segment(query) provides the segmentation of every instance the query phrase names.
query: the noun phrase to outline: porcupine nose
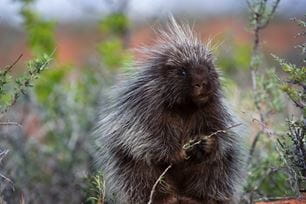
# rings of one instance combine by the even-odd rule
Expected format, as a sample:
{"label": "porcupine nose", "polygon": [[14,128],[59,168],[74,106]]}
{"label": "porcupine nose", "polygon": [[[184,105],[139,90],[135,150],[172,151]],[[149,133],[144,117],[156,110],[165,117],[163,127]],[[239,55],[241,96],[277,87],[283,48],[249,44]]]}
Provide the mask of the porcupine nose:
{"label": "porcupine nose", "polygon": [[206,80],[204,75],[201,73],[202,74],[198,74],[194,75],[192,85],[194,90],[194,94],[195,96],[199,96],[202,95],[205,90],[206,90],[207,86],[207,80]]}

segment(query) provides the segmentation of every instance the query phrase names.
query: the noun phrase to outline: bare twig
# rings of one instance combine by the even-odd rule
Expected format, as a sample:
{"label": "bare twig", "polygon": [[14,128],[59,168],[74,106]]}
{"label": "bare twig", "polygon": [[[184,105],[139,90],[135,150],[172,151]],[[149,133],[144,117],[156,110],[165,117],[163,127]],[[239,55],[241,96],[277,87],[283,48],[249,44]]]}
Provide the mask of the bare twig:
{"label": "bare twig", "polygon": [[164,176],[172,166],[172,164],[170,164],[162,173],[159,177],[154,184],[150,193],[150,198],[148,204],[152,204],[153,202],[153,197],[156,190],[158,184],[160,183]]}
{"label": "bare twig", "polygon": [[207,135],[205,135],[198,139],[192,139],[182,147],[184,148],[182,149],[187,150],[193,148],[194,146],[199,144],[204,140],[207,138],[209,138],[220,133],[226,133],[228,130],[239,126],[243,124],[241,123],[237,123],[239,124],[235,124],[229,127],[222,130],[217,130],[217,131],[210,134],[206,136]]}
{"label": "bare twig", "polygon": [[251,147],[249,153],[249,157],[248,162],[249,164],[253,155],[258,141],[262,132],[260,130],[255,136],[252,142]]}
{"label": "bare twig", "polygon": [[8,126],[15,126],[22,127],[22,125],[21,124],[16,122],[12,122],[8,121],[9,122],[0,122],[0,127],[1,125]]}
{"label": "bare twig", "polygon": [[20,54],[16,60],[10,65],[6,67],[5,68],[5,74],[9,72],[18,62],[21,58],[22,58],[23,54]]}

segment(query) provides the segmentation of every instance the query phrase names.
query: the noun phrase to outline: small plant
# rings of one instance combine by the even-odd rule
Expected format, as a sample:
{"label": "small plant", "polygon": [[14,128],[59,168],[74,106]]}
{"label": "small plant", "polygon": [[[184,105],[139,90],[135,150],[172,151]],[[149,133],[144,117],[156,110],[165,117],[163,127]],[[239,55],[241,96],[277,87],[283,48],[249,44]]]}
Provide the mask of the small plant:
{"label": "small plant", "polygon": [[[27,37],[27,43],[32,55],[37,59],[28,64],[29,68],[25,74],[15,80],[10,74],[11,66],[7,67],[1,72],[0,81],[0,99],[7,103],[1,103],[1,110],[5,110],[13,105],[15,100],[28,88],[34,86],[30,93],[19,101],[18,106],[13,106],[8,116],[16,118],[18,123],[9,122],[4,124],[15,124],[21,127],[0,129],[0,143],[11,152],[3,162],[1,173],[14,181],[14,191],[8,187],[0,194],[5,202],[12,203],[19,203],[24,199],[26,203],[41,203],[45,202],[58,203],[77,203],[81,200],[86,200],[85,193],[88,187],[86,181],[87,175],[96,170],[92,167],[93,152],[89,137],[96,119],[101,90],[107,82],[111,82],[111,76],[108,71],[121,67],[123,61],[128,57],[121,38],[126,27],[127,16],[108,17],[101,24],[101,29],[105,34],[105,39],[102,43],[100,49],[102,66],[87,66],[80,69],[72,65],[61,64],[56,57],[56,47],[54,31],[55,25],[53,21],[43,19],[32,7],[35,0],[19,0],[23,3],[20,12],[23,19],[23,24]],[[88,203],[103,203],[103,193],[99,179],[103,179],[100,174],[92,180]],[[50,61],[49,54],[54,52],[54,62],[51,69],[45,70],[45,65]],[[26,126],[30,123],[35,128],[28,132]],[[24,124],[27,119],[31,122]],[[98,188],[93,192],[94,187]],[[17,63],[18,59],[12,66]]]}
{"label": "small plant", "polygon": [[[276,61],[281,65],[282,71],[286,74],[285,78],[280,80],[281,85],[280,86],[282,91],[289,97],[290,101],[294,104],[298,111],[299,112],[287,120],[287,124],[288,130],[286,134],[278,140],[278,142],[283,152],[286,159],[298,177],[298,181],[299,187],[300,192],[306,192],[306,135],[305,137],[306,129],[306,68],[304,65],[306,61],[305,55],[304,59],[303,64],[299,66],[292,64],[283,59],[273,55]],[[302,20],[292,19],[299,24],[298,25],[302,27],[303,31],[296,36],[306,36],[306,22]],[[296,47],[301,48],[302,55],[306,54],[305,43]]]}
{"label": "small plant", "polygon": [[105,198],[105,183],[104,181],[102,172],[98,172],[97,174],[90,177],[89,178],[89,183],[86,202],[88,204],[104,204]]}
{"label": "small plant", "polygon": [[268,26],[278,7],[280,0],[247,0],[247,4],[249,9],[249,27],[253,34],[252,54],[249,64],[249,68],[251,76],[252,88],[252,110],[256,114],[251,116],[251,123],[254,130],[254,134],[251,140],[248,162],[248,177],[247,182],[242,200],[248,203],[253,203],[254,200],[285,195],[292,195],[292,191],[289,187],[289,182],[286,177],[287,173],[282,166],[281,158],[277,153],[274,141],[281,130],[277,116],[282,115],[282,95],[278,88],[278,82],[275,76],[275,70],[269,66],[265,57],[264,53],[261,48],[261,32]]}
{"label": "small plant", "polygon": [[[8,110],[16,103],[18,98],[23,94],[30,88],[32,87],[34,82],[38,79],[42,72],[46,69],[48,64],[50,63],[51,59],[48,55],[44,55],[28,62],[27,66],[27,70],[20,76],[16,78],[11,75],[10,71],[22,56],[21,54],[15,61],[12,65],[5,67],[3,71],[1,69],[0,74],[0,116],[1,120],[5,120],[3,119],[6,118]],[[7,190],[9,185],[9,189],[15,189],[15,183],[12,181],[16,179],[11,179],[0,173],[0,203],[4,203],[3,192]],[[0,121],[0,133],[2,133],[2,127],[7,126],[16,126],[21,127],[21,125],[17,122],[6,121]],[[8,150],[2,150],[0,146],[0,166],[2,166],[2,161],[7,154],[8,154]],[[1,138],[0,138],[2,145],[6,145],[4,134],[1,134]],[[12,141],[12,138],[8,139]],[[8,148],[7,146],[4,148]],[[13,137],[13,135],[10,136]]]}
{"label": "small plant", "polygon": [[39,74],[45,69],[47,64],[49,63],[51,59],[48,55],[44,55],[41,57],[29,62],[27,67],[28,67],[26,73],[19,77],[15,79],[11,76],[10,72],[13,67],[18,61],[22,56],[21,54],[18,58],[12,65],[5,67],[3,71],[0,71],[0,109],[1,113],[6,112],[8,108],[14,104],[19,96],[24,92],[27,88],[32,86],[32,82],[36,79],[37,79]]}
{"label": "small plant", "polygon": [[48,55],[42,55],[41,57],[34,60],[28,62],[27,69],[27,71],[22,75],[21,76],[14,79],[13,78],[9,73],[14,64],[10,66],[5,68],[4,71],[0,71],[0,109],[1,113],[3,113],[7,111],[9,107],[10,107],[15,103],[19,96],[25,92],[27,88],[32,87],[33,85],[33,81],[38,78],[39,74],[46,69],[47,66],[51,59]]}

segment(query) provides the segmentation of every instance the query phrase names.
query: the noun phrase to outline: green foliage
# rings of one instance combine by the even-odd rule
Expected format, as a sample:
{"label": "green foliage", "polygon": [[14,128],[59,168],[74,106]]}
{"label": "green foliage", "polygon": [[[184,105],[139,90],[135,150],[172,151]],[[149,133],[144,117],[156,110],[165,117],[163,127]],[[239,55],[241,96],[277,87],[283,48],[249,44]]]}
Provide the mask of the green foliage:
{"label": "green foliage", "polygon": [[218,64],[226,74],[230,74],[235,73],[242,70],[244,71],[248,70],[251,57],[251,48],[249,45],[235,42],[233,39],[229,39],[230,40],[227,40],[228,44],[221,46],[224,48],[218,50],[217,56],[219,56],[218,59]]}
{"label": "green foliage", "polygon": [[285,60],[278,57],[274,55],[272,55],[275,59],[281,66],[282,70],[287,74],[288,74],[288,79],[293,82],[300,83],[305,83],[306,81],[306,67],[302,66],[303,67],[297,67],[296,65],[286,62]]}
{"label": "green foliage", "polygon": [[12,80],[12,77],[7,73],[9,72],[1,71],[0,74],[0,102],[1,106],[0,109],[3,110],[10,106],[13,102],[13,93],[9,93],[8,90],[12,85],[10,84]]}
{"label": "green foliage", "polygon": [[[289,179],[288,181],[288,174],[286,171],[282,171],[282,167],[283,163],[278,153],[272,150],[276,147],[272,147],[268,153],[267,152],[268,156],[263,157],[263,159],[255,161],[257,162],[252,164],[254,165],[251,167],[252,171],[250,171],[245,189],[246,192],[252,194],[252,197],[279,197],[284,195],[291,196],[295,195],[295,192],[290,188],[291,184]],[[271,141],[270,144],[271,146]]]}
{"label": "green foliage", "polygon": [[[33,86],[34,86],[35,82],[47,67],[51,60],[50,56],[45,54],[41,54],[40,57],[34,59],[28,62],[26,71],[22,74],[20,76],[14,77],[9,72],[18,61],[22,57],[20,56],[11,66],[5,67],[3,71],[0,71],[0,106],[1,118],[5,116],[10,108],[16,103],[18,98],[27,91]],[[28,163],[25,161],[28,155],[24,154],[20,156],[24,159],[21,159],[17,156],[19,151],[23,153],[27,151],[31,146],[30,144],[25,147],[22,146],[24,141],[19,137],[16,138],[15,133],[11,131],[10,132],[9,138],[6,138],[4,133],[0,131],[1,135],[1,145],[5,145],[10,151],[12,148],[12,153],[9,158],[13,160],[9,161],[14,163],[10,165],[14,167],[11,168],[9,164],[5,166],[6,174],[9,174],[14,179],[14,183],[10,181],[10,186],[14,189],[15,184],[23,183],[24,178],[28,178],[35,182],[37,180],[42,178],[37,175],[31,177],[21,177],[28,172],[35,171],[42,168],[41,167],[38,162],[37,165],[28,167]],[[3,191],[7,189],[4,184],[8,182],[2,182],[4,176],[0,178],[0,200],[5,199],[2,195]],[[35,153],[33,154],[29,154],[30,158],[28,158],[31,162],[39,158]],[[13,124],[19,126],[18,123],[13,122],[7,123],[5,122],[0,124],[3,126]],[[19,173],[19,177],[15,175],[11,172],[17,171],[22,169],[24,171]],[[14,203],[17,196],[13,196],[10,200]]]}
{"label": "green foliage", "polygon": [[119,36],[125,34],[129,25],[129,21],[127,17],[122,13],[114,13],[104,18],[103,19],[100,23],[100,28],[102,32],[108,35],[115,35]]}
{"label": "green foliage", "polygon": [[286,103],[280,88],[281,86],[274,70],[266,63],[264,54],[260,49],[261,40],[260,31],[264,29],[269,23],[277,8],[280,0],[268,1],[270,0],[254,0],[247,1],[250,13],[250,27],[254,33],[254,37],[252,55],[249,66],[251,72],[253,99],[254,106],[257,116],[251,121],[255,121],[258,125],[255,135],[251,143],[250,155],[248,184],[246,187],[246,193],[250,197],[246,200],[251,203],[255,200],[261,198],[297,195],[294,176],[291,175],[291,170],[283,160],[281,160],[282,156],[279,153],[277,145],[275,145],[276,138],[283,134],[283,129],[282,124],[284,116],[283,110]]}
{"label": "green foliage", "polygon": [[37,81],[35,86],[34,88],[36,97],[38,101],[38,102],[42,104],[48,108],[47,110],[53,110],[53,108],[50,108],[54,105],[53,103],[56,99],[52,97],[55,97],[53,93],[56,91],[57,85],[61,83],[65,78],[66,77],[69,70],[69,68],[65,67],[58,67],[55,69],[50,70],[52,69],[46,71],[42,77]]}
{"label": "green foliage", "polygon": [[[306,22],[305,20],[293,18],[292,20],[301,28],[302,28],[302,31],[296,34],[298,35],[296,35],[297,37],[302,36],[306,36]],[[306,42],[303,43],[296,46],[296,47],[300,49],[301,50],[301,54],[304,55],[304,64],[306,61]],[[304,18],[306,15],[305,13]]]}
{"label": "green foliage", "polygon": [[[278,141],[286,159],[291,167],[295,172],[298,176],[299,187],[301,191],[306,191],[306,138],[305,134],[306,128],[306,86],[306,66],[297,66],[293,64],[286,62],[285,60],[273,55],[274,59],[280,64],[282,70],[286,75],[285,79],[281,80],[280,79],[281,89],[290,99],[294,103],[300,114],[295,115],[292,119],[288,119],[288,130]],[[306,25],[305,21],[295,19],[299,26],[303,27],[305,29]],[[306,54],[302,48],[302,54]],[[299,46],[303,47],[304,45]]]}
{"label": "green foliage", "polygon": [[102,172],[97,172],[96,175],[89,177],[89,185],[87,194],[86,198],[87,197],[86,203],[89,204],[103,204],[105,199],[104,197],[105,195],[105,185]]}
{"label": "green foliage", "polygon": [[278,143],[280,146],[285,158],[291,166],[297,175],[301,177],[306,175],[306,168],[305,153],[305,149],[303,149],[304,144],[305,146],[306,140],[303,129],[304,125],[302,120],[296,120],[292,119],[287,121],[289,130],[286,133],[286,135],[282,135],[279,139],[278,137]]}
{"label": "green foliage", "polygon": [[281,65],[282,70],[287,74],[287,79],[283,80],[281,80],[281,90],[286,93],[295,104],[304,111],[306,115],[306,111],[304,103],[306,99],[305,91],[306,81],[306,66],[298,67],[294,64],[288,63],[284,60],[274,55],[273,56],[277,62]]}
{"label": "green foliage", "polygon": [[[102,20],[99,24],[103,39],[97,46],[103,66],[95,65],[79,68],[61,64],[55,61],[51,69],[44,70],[50,61],[50,54],[54,52],[56,43],[54,36],[55,23],[41,18],[31,7],[34,0],[22,0],[23,6],[20,13],[24,19],[24,28],[26,29],[28,45],[34,55],[39,57],[29,63],[26,72],[17,78],[12,76],[9,71],[11,67],[6,67],[0,74],[0,106],[1,111],[7,110],[23,92],[34,86],[27,100],[21,100],[19,109],[13,114],[18,120],[24,121],[18,117],[26,118],[34,115],[36,120],[30,122],[34,126],[35,131],[29,132],[26,128],[1,130],[0,143],[11,151],[4,163],[3,173],[13,179],[15,191],[0,188],[0,199],[12,203],[19,203],[19,195],[24,195],[29,203],[79,203],[82,199],[84,203],[97,204],[103,203],[105,190],[102,172],[92,176],[87,176],[96,171],[93,167],[93,149],[89,137],[97,117],[98,104],[101,90],[106,85],[106,81],[113,78],[109,73],[113,74],[127,62],[132,62],[132,55],[126,51],[128,29],[131,24],[124,13],[113,13]],[[301,84],[305,85],[305,67],[299,67],[275,56],[276,60],[280,63],[284,72],[288,77],[280,83],[275,74],[275,70],[266,65],[259,49],[252,50],[250,45],[233,42],[226,46],[228,50],[220,50],[218,54],[218,63],[226,74],[222,82],[229,96],[235,94],[234,89],[240,89],[232,78],[251,69],[260,69],[267,66],[267,70],[259,70],[256,76],[256,90],[252,99],[265,116],[281,112],[284,108],[282,90],[292,99],[300,104],[304,104],[305,98]],[[266,132],[268,128],[275,129],[283,135],[281,125],[277,124],[282,117],[268,117],[263,121],[257,121],[263,129],[258,140],[258,148],[251,159],[248,180],[245,192],[255,198],[271,197],[296,194],[291,178],[281,157],[276,150],[274,135]],[[274,6],[268,7],[264,4],[266,0],[255,0],[250,3],[251,7],[250,26],[256,30],[266,26],[275,10]],[[296,141],[284,136],[280,144],[288,159],[295,162],[295,166],[301,169],[300,161],[296,156],[300,154],[293,148]],[[295,137],[295,131],[303,135],[302,118],[298,118],[295,122],[287,124],[293,131],[288,131],[289,136]],[[241,92],[249,93],[248,83],[241,85]],[[300,25],[305,27],[305,21],[296,20]],[[305,46],[300,44],[301,51],[305,53]]]}
{"label": "green foliage", "polygon": [[41,57],[28,62],[26,72],[20,76],[16,78],[12,77],[9,72],[8,69],[3,70],[5,71],[0,71],[0,112],[5,112],[11,106],[15,103],[20,94],[24,93],[28,88],[33,86],[33,82],[38,78],[42,71],[44,71],[51,60],[51,58],[47,55],[42,55]]}
{"label": "green foliage", "polygon": [[31,3],[33,3],[37,0],[16,0],[19,1],[27,5],[31,5]]}
{"label": "green foliage", "polygon": [[132,58],[131,54],[125,50],[125,42],[124,42],[129,24],[128,18],[122,13],[113,13],[103,19],[100,23],[100,29],[102,33],[103,33],[105,37],[102,42],[99,43],[98,47],[98,51],[102,59],[103,64],[108,68],[112,70],[123,67],[127,63],[131,62]]}
{"label": "green foliage", "polygon": [[254,28],[254,30],[262,29],[266,27],[274,14],[277,7],[280,1],[281,0],[278,0],[272,1],[271,6],[269,6],[268,1],[269,0],[247,0],[250,12],[249,19],[250,26]]}
{"label": "green foliage", "polygon": [[[104,68],[84,67],[80,69],[71,66],[63,65],[55,61],[52,68],[42,72],[51,59],[47,56],[55,52],[54,22],[43,19],[32,9],[33,0],[22,0],[23,6],[20,12],[24,20],[24,27],[26,31],[28,45],[35,57],[39,56],[36,60],[29,62],[27,72],[16,79],[9,74],[10,66],[0,72],[0,97],[1,111],[5,110],[13,104],[19,95],[28,88],[33,86],[33,91],[29,96],[30,100],[22,101],[21,108],[30,111],[19,116],[26,118],[34,115],[37,120],[31,122],[35,131],[32,133],[22,128],[9,130],[9,136],[0,137],[1,144],[11,151],[9,158],[5,162],[3,172],[14,180],[14,191],[9,187],[0,188],[0,198],[8,202],[15,203],[21,202],[19,194],[24,194],[28,203],[42,203],[46,201],[56,203],[78,203],[86,197],[85,192],[89,192],[87,203],[101,203],[104,193],[101,188],[102,175],[98,175],[92,178],[90,184],[86,183],[87,174],[92,171],[92,147],[89,137],[96,120],[99,98],[102,86],[112,78],[104,67],[111,70],[118,68],[131,59],[131,55],[125,51],[123,38],[129,24],[124,14],[113,14],[101,21],[100,26],[105,38],[98,46]],[[66,195],[74,195],[73,197]]]}
{"label": "green foliage", "polygon": [[54,22],[43,20],[34,12],[27,6],[24,6],[21,11],[21,15],[23,16],[25,29],[27,30],[27,41],[32,50],[35,55],[40,55],[44,53],[49,54],[51,54],[55,49],[54,28],[55,25]]}
{"label": "green foliage", "polygon": [[[55,63],[52,68],[41,73],[50,59],[44,53],[51,53],[55,51],[54,30],[54,23],[40,18],[31,8],[32,1],[23,1],[24,5],[21,11],[24,21],[25,28],[28,35],[28,46],[35,55],[40,57],[36,60],[29,62],[26,74],[15,80],[16,87],[10,85],[10,91],[23,92],[26,87],[33,87],[33,91],[30,95],[30,101],[23,101],[23,107],[31,107],[29,115],[35,115],[36,121],[31,124],[34,128],[34,133],[28,132],[24,129],[10,131],[10,137],[1,137],[0,142],[12,151],[5,165],[4,172],[14,179],[15,192],[11,192],[9,187],[0,193],[7,202],[18,203],[19,193],[25,194],[28,203],[42,203],[46,201],[56,203],[79,203],[85,196],[86,183],[85,179],[92,166],[91,146],[89,138],[97,113],[97,102],[106,74],[102,77],[101,72],[108,73],[93,67],[85,67],[79,70],[74,67]],[[4,96],[10,95],[7,90],[12,81],[12,77],[1,72],[0,81],[2,85],[0,89]],[[9,104],[13,99],[3,97],[3,101]],[[74,195],[73,198],[66,195]],[[36,82],[32,83],[35,78]]]}
{"label": "green foliage", "polygon": [[262,108],[265,108],[266,111],[273,112],[278,112],[282,110],[284,105],[282,99],[282,93],[279,89],[279,82],[274,69],[268,69],[264,74],[260,75],[258,75],[256,80],[258,85],[256,92],[255,103],[261,103]]}
{"label": "green foliage", "polygon": [[125,51],[123,47],[122,40],[118,38],[113,38],[106,41],[102,42],[98,45],[98,50],[102,58],[104,64],[111,69],[115,69],[121,67],[126,63],[130,61],[131,61],[131,56]]}

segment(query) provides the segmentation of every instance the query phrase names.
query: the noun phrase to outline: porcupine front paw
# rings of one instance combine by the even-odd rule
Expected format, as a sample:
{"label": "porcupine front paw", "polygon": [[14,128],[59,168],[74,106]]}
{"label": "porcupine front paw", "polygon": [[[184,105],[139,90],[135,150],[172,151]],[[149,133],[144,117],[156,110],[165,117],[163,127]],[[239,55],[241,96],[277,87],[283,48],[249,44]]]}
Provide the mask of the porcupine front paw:
{"label": "porcupine front paw", "polygon": [[196,163],[200,163],[203,161],[204,161],[210,156],[214,149],[216,145],[215,145],[216,143],[215,138],[211,137],[205,137],[207,138],[203,138],[200,142],[198,142],[186,150],[187,158],[191,161]]}

